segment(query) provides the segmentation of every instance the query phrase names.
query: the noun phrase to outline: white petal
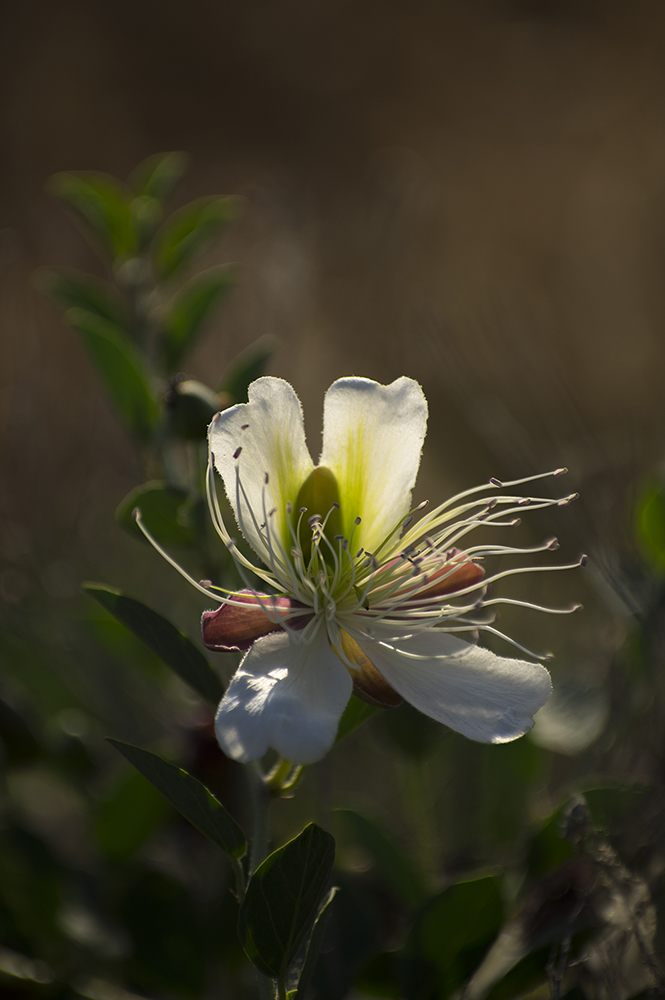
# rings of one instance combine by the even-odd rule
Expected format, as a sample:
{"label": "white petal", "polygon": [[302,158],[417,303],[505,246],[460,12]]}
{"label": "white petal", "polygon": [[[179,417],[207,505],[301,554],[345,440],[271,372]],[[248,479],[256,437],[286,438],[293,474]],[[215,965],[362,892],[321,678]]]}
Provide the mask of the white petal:
{"label": "white petal", "polygon": [[499,657],[487,649],[466,643],[450,634],[431,630],[388,645],[380,642],[361,641],[360,645],[387,682],[406,700],[425,714],[476,741],[488,743],[502,743],[514,740],[532,728],[534,713],[543,706],[551,692],[551,679],[548,671],[540,665],[515,659]]}
{"label": "white petal", "polygon": [[299,764],[309,764],[321,758],[331,748],[336,736],[339,720],[351,694],[352,683],[350,675],[329,645],[325,629],[309,644],[291,644],[287,633],[276,633],[258,639],[243,659],[219,707],[215,722],[217,740],[227,755],[242,762],[258,759],[271,747],[284,759]]}
{"label": "white petal", "polygon": [[275,534],[286,551],[290,551],[292,543],[288,529],[286,507],[289,500],[294,504],[300,487],[314,466],[306,444],[301,403],[289,383],[277,378],[263,377],[249,385],[248,404],[239,404],[221,412],[210,427],[210,445],[216,468],[223,478],[227,495],[243,535],[268,566],[273,569],[265,525],[270,510],[277,509],[268,521],[271,531],[271,544]]}
{"label": "white petal", "polygon": [[412,489],[417,475],[427,419],[427,402],[420,386],[412,379],[402,377],[386,386],[364,378],[343,378],[332,384],[325,397],[323,443],[320,464],[330,468],[338,479],[344,535],[349,538],[355,518],[361,516],[362,522],[354,534],[353,547],[375,552],[385,538],[410,509]]}

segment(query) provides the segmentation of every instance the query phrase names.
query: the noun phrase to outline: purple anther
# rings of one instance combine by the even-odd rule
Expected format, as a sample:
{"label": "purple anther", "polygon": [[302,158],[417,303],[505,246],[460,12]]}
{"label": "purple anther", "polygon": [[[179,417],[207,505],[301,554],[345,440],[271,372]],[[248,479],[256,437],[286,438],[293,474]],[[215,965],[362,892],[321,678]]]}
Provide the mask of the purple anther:
{"label": "purple anther", "polygon": [[494,486],[498,488],[502,488],[503,487],[503,483],[498,479],[494,477],[489,478],[489,483]]}
{"label": "purple anther", "polygon": [[264,476],[264,483],[267,485],[269,482],[269,475],[267,471]]}
{"label": "purple anther", "polygon": [[553,537],[545,543],[548,550],[551,551],[555,551],[560,548],[560,544],[557,538]]}
{"label": "purple anther", "polygon": [[268,514],[268,517],[271,517],[276,513],[277,509],[276,507],[275,507],[271,509]]}
{"label": "purple anther", "polygon": [[362,547],[357,553],[355,557],[357,560],[363,554],[364,550]]}
{"label": "purple anther", "polygon": [[242,446],[240,446],[234,451],[233,455],[233,459],[237,459],[241,453],[242,449]]}
{"label": "purple anther", "polygon": [[359,515],[357,518],[356,516],[354,523],[356,526],[360,524],[362,519]]}
{"label": "purple anther", "polygon": [[521,523],[521,518],[515,518],[510,522],[510,526],[515,527],[519,526],[522,522]]}
{"label": "purple anther", "polygon": [[141,515],[140,509],[136,506],[132,511],[132,519],[137,523]]}
{"label": "purple anther", "polygon": [[568,470],[565,466],[554,471],[552,475],[555,477],[557,477],[568,473]]}
{"label": "purple anther", "polygon": [[302,507],[299,509],[299,513],[303,514],[304,513],[307,511],[307,507]]}
{"label": "purple anther", "polygon": [[241,430],[245,430],[249,428],[249,424],[245,424],[241,425]]}
{"label": "purple anther", "polygon": [[585,567],[587,565],[588,559],[588,555],[584,554],[580,557],[579,564],[581,567]]}
{"label": "purple anther", "polygon": [[342,541],[344,537],[344,536],[340,534],[336,534],[338,535],[335,535],[333,540],[336,541]]}
{"label": "purple anther", "polygon": [[402,527],[406,527],[411,524],[413,520],[413,516],[407,516],[404,520],[402,524]]}
{"label": "purple anther", "polygon": [[416,512],[421,510],[425,508],[425,507],[429,505],[429,500],[424,500],[415,508]]}
{"label": "purple anther", "polygon": [[286,511],[288,515],[291,515],[292,511],[292,505],[290,501],[287,501],[286,507]]}
{"label": "purple anther", "polygon": [[334,509],[339,510],[340,508],[340,504],[336,502],[333,502],[331,509]]}
{"label": "purple anther", "polygon": [[201,586],[205,587],[207,588],[212,586],[212,581],[210,580],[200,580],[199,582]]}

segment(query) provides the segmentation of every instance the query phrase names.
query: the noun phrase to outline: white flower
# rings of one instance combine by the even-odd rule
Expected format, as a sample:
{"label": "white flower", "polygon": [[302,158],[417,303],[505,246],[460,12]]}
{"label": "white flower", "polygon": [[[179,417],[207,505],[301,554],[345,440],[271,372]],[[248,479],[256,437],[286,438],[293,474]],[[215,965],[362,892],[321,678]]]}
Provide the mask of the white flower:
{"label": "white flower", "polygon": [[[405,376],[386,386],[361,378],[340,378],[325,396],[322,454],[316,467],[306,446],[301,405],[291,385],[278,378],[260,378],[249,387],[249,401],[220,412],[211,424],[208,499],[215,527],[232,554],[247,586],[239,594],[198,585],[222,607],[203,616],[204,643],[214,650],[247,650],[215,716],[218,741],[227,755],[242,762],[258,759],[271,747],[284,759],[302,765],[319,759],[334,743],[339,720],[352,692],[373,703],[390,706],[405,699],[419,710],[471,739],[491,743],[510,742],[525,733],[552,690],[549,672],[540,664],[498,656],[476,644],[478,628],[497,631],[477,617],[481,607],[502,602],[485,598],[489,582],[512,573],[546,569],[542,566],[508,570],[486,578],[479,560],[497,554],[543,551],[557,547],[555,539],[528,550],[485,543],[461,550],[460,541],[477,526],[515,524],[502,518],[525,506],[537,507],[570,501],[499,495],[500,482],[463,493],[414,521],[410,504],[426,430],[427,404],[419,384]],[[254,564],[239,551],[223,520],[216,493],[213,466],[221,476],[239,528],[263,565]],[[465,641],[453,633],[466,633],[473,641]],[[257,590],[257,577],[269,592]]]}

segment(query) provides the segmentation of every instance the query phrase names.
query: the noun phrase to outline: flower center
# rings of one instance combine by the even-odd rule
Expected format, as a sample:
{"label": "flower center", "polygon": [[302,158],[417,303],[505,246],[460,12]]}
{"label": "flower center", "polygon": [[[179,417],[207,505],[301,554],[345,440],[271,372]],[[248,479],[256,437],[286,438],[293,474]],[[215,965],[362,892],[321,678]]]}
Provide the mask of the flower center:
{"label": "flower center", "polygon": [[292,515],[294,525],[305,563],[309,563],[312,555],[312,542],[315,537],[320,540],[321,534],[332,544],[339,540],[342,530],[338,483],[333,473],[328,467],[320,466],[313,469],[300,487]]}

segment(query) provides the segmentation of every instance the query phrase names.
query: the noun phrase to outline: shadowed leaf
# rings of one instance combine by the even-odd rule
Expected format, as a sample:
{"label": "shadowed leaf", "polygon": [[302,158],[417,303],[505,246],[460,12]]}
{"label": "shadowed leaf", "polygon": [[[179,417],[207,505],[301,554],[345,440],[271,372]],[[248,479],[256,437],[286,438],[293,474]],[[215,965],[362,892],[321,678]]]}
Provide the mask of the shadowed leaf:
{"label": "shadowed leaf", "polygon": [[238,859],[246,853],[247,845],[243,832],[231,815],[211,792],[197,779],[184,770],[153,753],[124,742],[109,738],[109,741],[187,820],[231,857]]}
{"label": "shadowed leaf", "polygon": [[164,279],[171,277],[184,266],[235,218],[239,210],[239,199],[232,197],[219,197],[213,196],[199,199],[186,205],[167,220],[155,237],[154,252],[154,265],[159,276]]}
{"label": "shadowed leaf", "polygon": [[131,216],[129,194],[116,179],[103,173],[91,172],[67,173],[56,174],[48,184],[52,192],[66,203],[82,226],[87,236],[93,236],[92,242],[100,245],[113,258],[132,254],[136,248],[136,239]]}
{"label": "shadowed leaf", "polygon": [[264,374],[267,365],[279,342],[276,337],[266,334],[259,338],[238,354],[228,367],[219,386],[219,391],[228,394],[233,403],[247,402],[247,392],[249,384]]}
{"label": "shadowed leaf", "polygon": [[86,583],[83,589],[147,645],[151,650],[203,699],[216,706],[224,693],[222,684],[203,655],[191,641],[164,617],[140,602],[125,596],[118,591],[100,584]]}
{"label": "shadowed leaf", "polygon": [[184,286],[170,305],[164,320],[164,336],[163,347],[166,367],[170,371],[175,370],[179,365],[184,354],[191,349],[216,307],[234,285],[234,271],[231,265],[222,265],[207,270],[199,274]]}

